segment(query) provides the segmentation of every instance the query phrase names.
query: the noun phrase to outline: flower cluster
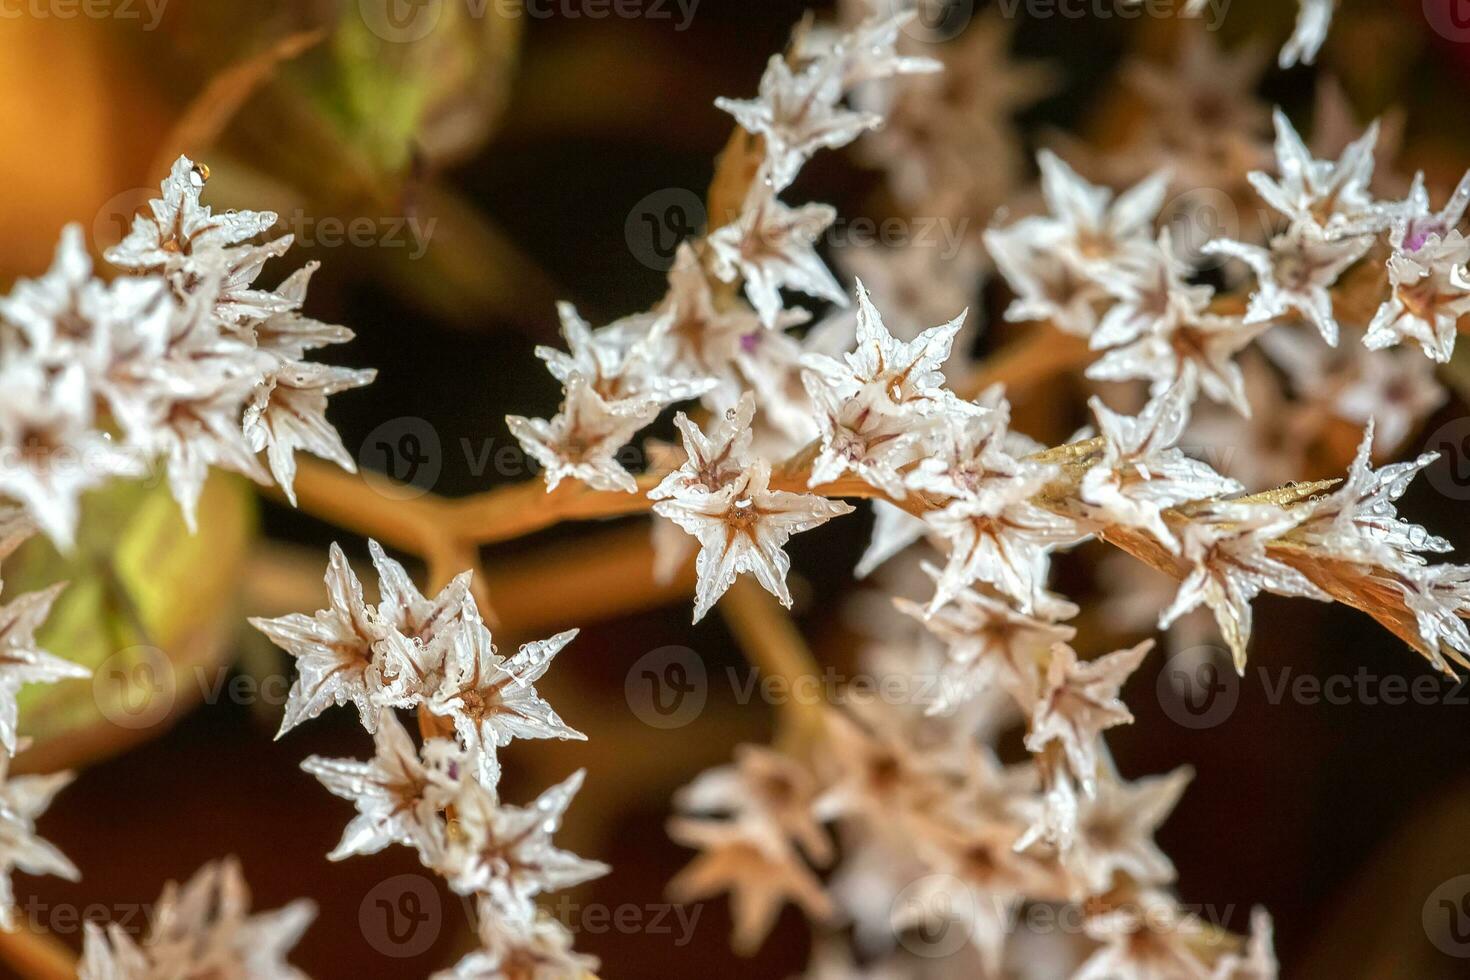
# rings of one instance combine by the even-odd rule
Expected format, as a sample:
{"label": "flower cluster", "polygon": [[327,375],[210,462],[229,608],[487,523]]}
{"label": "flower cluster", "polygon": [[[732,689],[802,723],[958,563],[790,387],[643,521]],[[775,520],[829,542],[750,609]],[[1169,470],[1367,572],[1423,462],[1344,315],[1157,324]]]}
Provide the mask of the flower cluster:
{"label": "flower cluster", "polygon": [[250,914],[250,895],[238,863],[232,858],[206,864],[182,887],[170,881],[151,912],[151,927],[141,943],[116,922],[104,927],[86,921],[83,956],[78,973],[80,980],[150,980],[154,978],[208,976],[228,980],[306,980],[305,975],[284,961],[317,912],[311,901],[301,898],[271,912]]}
{"label": "flower cluster", "polygon": [[[119,275],[109,283],[96,276],[78,224],[64,229],[51,270],[38,279],[20,281],[0,305],[0,494],[17,502],[57,545],[69,548],[75,534],[81,494],[115,476],[139,476],[155,459],[165,464],[170,487],[192,529],[196,505],[211,465],[233,470],[267,485],[274,479],[291,498],[296,450],[304,450],[354,470],[355,463],[325,416],[328,395],[370,383],[375,372],[334,367],[305,360],[306,351],[352,339],[351,331],[301,315],[314,264],[307,265],[270,290],[255,286],[265,263],[290,249],[292,235],[254,245],[278,220],[273,212],[233,211],[216,214],[200,200],[208,170],[181,156],[162,185],[162,195],[135,218],[129,234],[105,256]],[[264,450],[269,470],[256,457]]]}
{"label": "flower cluster", "polygon": [[[930,80],[937,65],[903,50],[897,18],[800,33],[789,55],[771,60],[754,101],[719,101],[758,142],[733,140],[720,174],[747,173],[739,211],[681,249],[663,304],[594,332],[563,313],[570,353],[542,352],[568,399],[553,421],[510,420],[555,487],[562,478],[647,496],[653,511],[697,539],[697,621],[745,571],[789,607],[787,538],[852,510],[837,497],[874,499],[877,528],[857,572],[922,569],[929,593],[896,600],[912,626],[879,644],[894,674],[937,676],[938,692],[919,714],[826,710],[823,734],[791,754],[745,747],[734,765],[705,774],[686,790],[670,834],[701,853],[672,886],[683,899],[731,891],[738,948],[754,948],[788,899],[818,922],[854,921],[866,956],[960,897],[927,895],[916,913],[895,914],[906,886],[935,876],[978,911],[966,925],[980,969],[993,974],[1016,952],[1005,913],[1031,903],[1066,904],[1081,910],[1092,945],[1076,976],[1275,976],[1268,918],[1257,916],[1248,941],[1201,922],[1168,895],[1174,869],[1149,839],[1183,790],[1185,773],[1126,783],[1111,762],[1102,733],[1133,718],[1119,694],[1153,641],[1098,657],[1078,654],[1074,604],[1048,590],[1053,552],[1098,538],[1178,582],[1149,614],[1159,630],[1206,609],[1243,672],[1252,628],[1252,601],[1262,592],[1348,604],[1371,614],[1442,670],[1470,665],[1470,566],[1429,564],[1449,544],[1398,517],[1394,503],[1433,456],[1375,469],[1375,433],[1395,446],[1438,401],[1433,390],[1410,406],[1394,392],[1425,370],[1389,348],[1411,339],[1438,362],[1448,358],[1470,285],[1461,221],[1470,193],[1470,178],[1435,212],[1421,177],[1403,200],[1381,198],[1374,180],[1377,125],[1320,159],[1277,110],[1274,174],[1259,126],[1270,117],[1247,97],[1258,68],[1242,60],[1217,71],[1214,50],[1197,40],[1175,72],[1136,72],[1137,86],[1178,111],[1160,112],[1148,153],[1167,167],[1095,186],[1050,150],[1038,154],[1040,212],[989,227],[983,249],[1014,294],[1004,318],[1077,337],[1093,358],[1084,375],[1136,394],[1131,414],[1092,398],[1093,428],[1052,449],[1013,431],[1005,391],[970,389],[953,356],[968,316],[963,303],[916,323],[910,298],[894,331],[861,280],[853,306],[794,341],[785,331],[810,315],[783,304],[782,288],[848,306],[810,245],[834,213],[822,204],[792,209],[777,199],[810,153],[904,124],[904,90]],[[1330,416],[1365,425],[1346,479],[1280,486],[1224,471],[1184,451],[1192,427],[1292,425],[1287,414],[1242,422],[1282,394],[1269,363],[1314,405],[1315,425]],[[1225,186],[1253,189],[1281,218],[1265,241],[1179,241],[1162,210],[1170,192],[1207,162]],[[667,404],[698,396],[706,421],[678,413],[683,452],[661,449],[643,480],[619,467],[612,455]],[[1333,4],[1305,3],[1289,59],[1312,60]],[[1255,277],[1246,302],[1217,292],[1203,265],[1237,258]],[[1030,763],[1001,768],[990,745],[1007,718],[1023,722]],[[893,77],[889,94],[844,101],[849,84]],[[837,824],[844,864],[827,885],[814,873],[837,859],[829,824]],[[1201,104],[1219,110],[1204,143],[1190,136]],[[665,566],[688,556],[659,531]]]}
{"label": "flower cluster", "polygon": [[[423,596],[400,564],[370,542],[380,601],[370,605],[342,550],[333,544],[326,581],[330,607],[313,613],[250,621],[296,660],[298,677],[289,694],[281,734],[334,705],[352,704],[374,742],[374,756],[366,761],[310,757],[302,765],[332,793],[353,803],[357,811],[330,859],[375,853],[395,843],[415,848],[423,864],[445,878],[453,890],[474,900],[483,949],[463,959],[445,978],[576,976],[595,968],[595,961],[571,951],[571,936],[559,922],[536,911],[535,897],[604,875],[608,867],[557,848],[551,840],[584,777],[579,771],[523,807],[500,802],[498,750],[517,738],[583,739],[584,735],[567,726],[533,686],[577,631],[523,645],[513,657],[501,657],[469,593],[470,573],[459,575],[432,598]],[[417,746],[394,712],[397,707],[416,710],[424,738]]]}

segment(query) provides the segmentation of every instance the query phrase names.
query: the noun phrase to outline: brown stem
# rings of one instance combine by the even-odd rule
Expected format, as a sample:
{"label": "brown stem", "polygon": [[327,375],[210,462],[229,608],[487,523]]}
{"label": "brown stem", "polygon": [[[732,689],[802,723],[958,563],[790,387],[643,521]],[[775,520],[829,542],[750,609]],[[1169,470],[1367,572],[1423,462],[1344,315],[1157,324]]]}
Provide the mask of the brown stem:
{"label": "brown stem", "polygon": [[0,960],[14,969],[16,975],[34,980],[74,980],[77,975],[77,960],[71,950],[52,936],[35,928],[22,918],[14,932],[0,931]]}
{"label": "brown stem", "polygon": [[788,613],[773,596],[747,576],[735,581],[720,603],[720,611],[749,661],[767,677],[780,679],[786,694],[779,717],[780,725],[776,741],[788,751],[799,751],[800,746],[812,744],[822,731],[825,699],[805,697],[809,689],[820,692],[819,667]]}

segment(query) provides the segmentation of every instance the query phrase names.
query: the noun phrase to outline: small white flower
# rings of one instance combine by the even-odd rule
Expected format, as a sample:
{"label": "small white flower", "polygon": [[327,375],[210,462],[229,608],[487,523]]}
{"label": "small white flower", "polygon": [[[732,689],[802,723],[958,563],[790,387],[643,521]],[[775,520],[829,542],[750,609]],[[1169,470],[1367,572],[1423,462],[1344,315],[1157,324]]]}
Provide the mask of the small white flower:
{"label": "small white flower", "polygon": [[789,608],[793,602],[785,580],[791,561],[782,549],[790,537],[854,510],[851,505],[813,495],[769,490],[769,464],[758,460],[724,488],[713,493],[691,488],[655,504],[654,512],[673,521],[701,543],[696,563],[697,582],[694,622],[698,622],[743,571],[755,575],[760,584]]}
{"label": "small white flower", "polygon": [[52,604],[66,586],[62,582],[40,591],[26,593],[0,607],[0,744],[8,755],[14,755],[17,749],[18,693],[23,686],[36,683],[50,683],[69,678],[85,678],[91,676],[91,670],[56,656],[38,645],[35,634],[48,617]]}
{"label": "small white flower", "polygon": [[1059,855],[1065,868],[1078,879],[1087,894],[1108,893],[1119,880],[1146,886],[1168,885],[1176,878],[1173,864],[1152,839],[1155,832],[1173,810],[1193,776],[1192,769],[1183,766],[1166,775],[1147,777],[1128,784],[1114,777],[1099,779],[1095,794],[1079,808],[1077,832],[1071,846]]}
{"label": "small white flower", "polygon": [[0,369],[0,493],[23,505],[40,529],[64,550],[72,547],[83,492],[103,484],[113,477],[142,475],[145,459],[94,426],[94,396],[82,365],[75,363],[52,372],[24,356],[13,358]]}
{"label": "small white flower", "polygon": [[632,325],[619,323],[594,331],[570,303],[558,303],[558,312],[570,354],[542,345],[535,350],[556,379],[566,385],[575,374],[585,379],[614,413],[641,413],[650,405],[661,407],[702,395],[716,384],[715,379],[685,380],[669,376],[659,369],[664,337],[674,320],[669,314],[649,320],[642,333],[635,333]]}
{"label": "small white flower", "polygon": [[1415,341],[1435,362],[1448,363],[1454,349],[1459,318],[1470,311],[1470,277],[1465,274],[1465,264],[1470,261],[1470,242],[1457,230],[1451,230],[1442,238],[1431,236],[1414,252],[1395,252],[1388,260],[1390,296],[1378,309],[1364,337],[1364,344],[1372,351],[1396,346],[1405,340]]}
{"label": "small white flower", "polygon": [[567,726],[550,705],[537,694],[533,684],[542,677],[554,658],[577,634],[577,630],[565,631],[546,640],[523,644],[513,658],[499,657],[488,629],[477,621],[470,608],[464,613],[465,625],[450,635],[444,657],[442,686],[426,701],[430,713],[451,719],[461,743],[480,766],[480,782],[493,788],[499,771],[495,752],[515,738],[586,739],[585,735]]}
{"label": "small white flower", "polygon": [[761,80],[758,99],[750,101],[718,98],[714,104],[732,115],[745,131],[765,137],[770,178],[776,191],[787,188],[805,162],[819,150],[841,147],[882,122],[880,115],[843,108],[844,65],[842,57],[826,56],[794,70],[783,55],[772,55]]}
{"label": "small white flower", "polygon": [[1299,572],[1267,554],[1265,546],[1300,524],[1306,514],[1263,503],[1239,503],[1220,501],[1189,511],[1187,522],[1178,533],[1182,556],[1190,570],[1170,606],[1159,618],[1159,628],[1166,629],[1178,618],[1202,604],[1210,607],[1239,672],[1244,672],[1252,623],[1251,601],[1262,591],[1327,601],[1332,598]]}
{"label": "small white flower", "polygon": [[1379,131],[1378,122],[1373,123],[1359,139],[1348,146],[1337,161],[1316,160],[1284,113],[1278,107],[1273,116],[1276,132],[1275,148],[1279,177],[1274,178],[1262,172],[1249,173],[1250,182],[1266,203],[1295,223],[1313,226],[1326,238],[1346,227],[1352,227],[1371,214],[1374,202],[1369,190],[1375,164],[1374,151]]}
{"label": "small white flower", "polygon": [[1058,744],[1073,776],[1087,798],[1093,797],[1096,791],[1101,733],[1112,726],[1132,723],[1133,717],[1119,696],[1121,687],[1138,667],[1153,646],[1153,640],[1147,640],[1132,648],[1117,651],[1091,661],[1079,661],[1074,650],[1064,642],[1053,646],[1043,686],[1033,708],[1025,744],[1028,751],[1038,755],[1054,742]]}
{"label": "small white flower", "polygon": [[1036,158],[1041,171],[1042,191],[1051,215],[1040,220],[1035,233],[1043,243],[1058,250],[1084,274],[1100,280],[1147,252],[1153,240],[1153,222],[1163,204],[1170,180],[1168,172],[1158,171],[1115,198],[1109,189],[1089,184],[1052,152],[1043,149]]}
{"label": "small white flower", "polygon": [[983,236],[987,251],[1016,296],[1006,309],[1003,317],[1010,322],[1049,320],[1060,330],[1078,336],[1088,337],[1098,325],[1098,309],[1107,299],[1107,293],[1096,281],[1077,270],[1059,253],[1043,243],[1037,218],[1027,218],[1007,228],[988,228]]}
{"label": "small white flower", "polygon": [[1208,285],[1190,285],[1187,280],[1192,271],[1191,266],[1176,255],[1168,227],[1160,230],[1155,247],[1146,251],[1141,250],[1133,263],[1117,270],[1103,284],[1114,301],[1088,340],[1092,349],[1103,349],[1133,342],[1147,334],[1168,335],[1184,322],[1204,314],[1214,291]]}
{"label": "small white flower", "polygon": [[1395,505],[1416,475],[1437,459],[1437,453],[1425,453],[1413,460],[1396,463],[1375,470],[1372,465],[1374,425],[1370,419],[1345,480],[1333,492],[1302,505],[1305,516],[1289,533],[1286,539],[1350,561],[1372,562],[1393,569],[1422,564],[1421,552],[1443,553],[1453,549],[1448,541],[1398,517]]}
{"label": "small white flower", "polygon": [[544,467],[548,492],[555,489],[563,479],[576,479],[595,489],[637,492],[637,481],[615,457],[638,431],[652,422],[658,413],[658,405],[646,403],[625,411],[614,411],[581,374],[571,374],[567,380],[565,397],[560,412],[550,420],[507,416],[509,428],[525,450]]}
{"label": "small white flower", "polygon": [[[377,853],[391,844],[404,844],[425,850],[431,845],[431,827],[438,819],[438,814],[454,797],[458,783],[439,769],[424,765],[409,735],[391,711],[383,711],[374,736],[375,756],[366,762],[311,756],[302,762],[302,769],[316,777],[330,793],[352,802],[358,811],[327,859],[335,861],[351,856]],[[426,742],[426,755],[432,747]]]}
{"label": "small white flower", "polygon": [[1078,491],[1080,498],[1094,509],[1097,522],[1143,528],[1172,551],[1179,545],[1163,520],[1162,510],[1179,504],[1232,494],[1244,489],[1240,484],[1215,472],[1208,464],[1186,457],[1176,445],[1190,418],[1187,388],[1177,385],[1149,403],[1135,419],[1112,412],[1095,397],[1088,401],[1105,441],[1103,456],[1084,474]]}
{"label": "small white flower", "polygon": [[255,389],[242,417],[244,436],[253,451],[265,450],[272,475],[291,503],[295,506],[294,480],[297,467],[294,453],[302,450],[332,462],[349,472],[357,472],[356,462],[343,444],[340,435],[326,418],[327,400],[330,395],[370,384],[378,373],[372,369],[359,370],[297,360],[271,372]]}
{"label": "small white flower", "polygon": [[285,958],[315,916],[317,907],[309,900],[299,899],[271,912],[249,914],[250,895],[236,859],[230,858],[205,865],[182,887],[171,880],[152,909],[149,932],[141,944],[116,922],[104,929],[87,921],[80,980],[149,980],[160,977],[213,977],[259,980],[306,980],[305,974],[286,963]]}
{"label": "small white flower", "polygon": [[552,915],[535,910],[529,918],[519,915],[510,915],[482,899],[478,904],[477,920],[480,948],[462,958],[453,968],[434,973],[430,980],[501,980],[513,976],[526,976],[532,980],[591,976],[599,970],[598,958],[576,953],[573,949],[573,936],[570,930]]}
{"label": "small white flower", "polygon": [[551,838],[560,828],[567,809],[582,784],[586,771],[578,771],[561,783],[549,788],[526,808],[502,804],[477,782],[466,782],[454,804],[458,830],[443,843],[441,868],[454,891],[463,895],[480,894],[496,915],[519,919],[534,914],[534,900],[540,893],[561,890],[600,877],[610,870],[607,865],[579,857],[555,846]]}
{"label": "small white flower", "polygon": [[[994,681],[1024,704],[1029,704],[1037,693],[1041,658],[1056,643],[1071,642],[1076,630],[1047,618],[1015,611],[1012,605],[991,595],[968,587],[958,591],[954,598],[936,610],[900,597],[894,600],[897,609],[919,621],[926,629],[945,643],[946,655],[943,668],[946,682],[940,686],[938,696],[926,711],[930,715],[950,713]],[[1076,607],[1063,603],[1056,618],[1069,618],[1078,612]],[[936,581],[941,573],[926,563],[925,570]]]}
{"label": "small white flower", "polygon": [[9,776],[10,758],[0,755],[0,927],[10,932],[17,928],[15,899],[11,875],[16,869],[31,875],[54,875],[73,882],[81,879],[80,871],[54,846],[36,833],[35,821],[49,806],[55,796],[73,780],[72,772],[60,772],[42,775]]}
{"label": "small white flower", "polygon": [[161,184],[162,198],[150,201],[148,213],[135,216],[129,233],[120,243],[105,252],[107,262],[133,272],[174,271],[185,267],[200,253],[237,246],[267,231],[278,219],[274,212],[234,211],[216,214],[199,200],[209,171],[182,155],[174,162],[169,175]]}
{"label": "small white flower", "polygon": [[816,417],[821,435],[821,451],[812,464],[808,487],[817,487],[834,482],[847,472],[898,500],[906,496],[903,468],[919,459],[922,442],[934,422],[920,418],[911,420],[884,411],[890,397],[885,388],[868,383],[853,391],[843,391],[821,376],[809,371],[802,376],[816,410]]}
{"label": "small white flower", "polygon": [[782,311],[780,288],[791,288],[844,307],[847,303],[846,294],[815,251],[815,243],[836,218],[836,211],[826,204],[808,204],[792,210],[776,198],[774,184],[759,174],[750,187],[738,218],[712,232],[707,239],[714,258],[714,272],[725,282],[744,279],[746,294],[766,328],[776,327]]}
{"label": "small white flower", "polygon": [[278,737],[304,721],[315,717],[332,704],[354,704],[365,730],[375,732],[379,713],[372,696],[383,690],[383,659],[376,646],[392,631],[364,601],[362,587],[339,546],[332,544],[326,578],[329,606],[311,616],[295,613],[273,619],[254,617],[248,621],[297,660],[298,676],[289,693]]}
{"label": "small white flower", "polygon": [[950,354],[956,337],[969,313],[967,309],[946,323],[923,331],[909,343],[899,340],[889,331],[860,279],[856,282],[857,307],[856,348],[841,361],[823,354],[807,354],[802,363],[817,374],[837,393],[853,397],[860,390],[871,390],[879,396],[873,403],[878,410],[895,416],[930,416],[949,411],[973,410],[946,389],[942,366]]}
{"label": "small white flower", "polygon": [[676,414],[674,421],[681,434],[686,459],[678,468],[668,474],[648,495],[650,499],[661,500],[677,497],[686,492],[717,492],[740,478],[751,462],[750,449],[753,435],[750,428],[755,412],[754,397],[747,392],[741,399],[738,405],[713,422],[710,432],[706,434],[682,412]]}
{"label": "small white flower", "polygon": [[1336,346],[1340,329],[1333,313],[1331,288],[1346,269],[1363,257],[1374,242],[1370,236],[1345,237],[1333,240],[1322,238],[1312,225],[1297,224],[1289,231],[1272,238],[1269,249],[1231,240],[1214,240],[1204,246],[1205,253],[1236,258],[1248,265],[1257,277],[1258,283],[1245,318],[1246,323],[1266,323],[1294,310],[1310,323],[1330,346]]}
{"label": "small white flower", "polygon": [[1055,475],[1048,467],[1033,466],[1019,478],[996,483],[980,493],[960,499],[926,516],[926,521],[948,545],[948,560],[929,607],[936,610],[973,582],[982,581],[996,588],[1014,601],[1023,612],[1031,612],[1049,600],[1044,590],[1049,569],[1049,553],[1058,546],[1077,543],[1088,535],[1078,522],[1030,502]]}
{"label": "small white flower", "polygon": [[1129,893],[1117,909],[1088,918],[1084,925],[1087,935],[1102,944],[1072,976],[1072,980],[1153,980],[1166,977],[1170,980],[1211,980],[1211,970],[1204,953],[1217,938],[1195,914],[1181,909],[1173,898],[1160,891],[1143,890]]}
{"label": "small white flower", "polygon": [[1199,390],[1215,401],[1229,405],[1243,416],[1250,416],[1250,404],[1246,395],[1244,378],[1234,356],[1253,341],[1265,328],[1266,324],[1249,324],[1238,318],[1203,314],[1183,317],[1171,325],[1168,333],[1149,333],[1128,344],[1111,349],[1085,371],[1087,378],[1111,381],[1144,380],[1151,382],[1150,391],[1155,398],[1174,386],[1182,385],[1191,403]]}

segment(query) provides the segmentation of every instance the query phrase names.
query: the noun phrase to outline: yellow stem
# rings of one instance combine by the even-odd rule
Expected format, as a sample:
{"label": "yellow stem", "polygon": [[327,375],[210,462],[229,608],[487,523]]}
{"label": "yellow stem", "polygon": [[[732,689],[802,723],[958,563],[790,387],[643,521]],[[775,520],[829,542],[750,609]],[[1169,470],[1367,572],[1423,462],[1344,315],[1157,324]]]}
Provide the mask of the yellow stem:
{"label": "yellow stem", "polygon": [[780,679],[786,693],[780,714],[780,726],[775,741],[788,751],[799,752],[801,746],[810,745],[822,732],[825,700],[809,697],[809,692],[821,690],[819,666],[789,615],[776,599],[749,577],[741,577],[735,581],[718,607],[749,661],[767,677]]}

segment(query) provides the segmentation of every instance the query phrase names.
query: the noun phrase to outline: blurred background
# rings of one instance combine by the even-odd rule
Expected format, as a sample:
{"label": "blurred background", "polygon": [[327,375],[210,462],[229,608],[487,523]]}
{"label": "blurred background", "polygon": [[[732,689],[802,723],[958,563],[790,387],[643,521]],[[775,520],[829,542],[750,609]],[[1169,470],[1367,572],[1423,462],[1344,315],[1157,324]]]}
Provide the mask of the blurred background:
{"label": "blurred background", "polygon": [[[436,16],[386,25],[359,0],[97,0],[0,0],[0,132],[0,285],[44,270],[63,224],[80,220],[95,254],[116,240],[181,151],[211,166],[207,203],[278,211],[301,260],[321,262],[306,313],[358,332],[334,360],[380,370],[375,385],[333,399],[333,419],[361,463],[451,497],[526,478],[486,460],[510,440],[504,414],[552,415],[560,394],[531,350],[557,340],[554,300],[571,299],[594,324],[646,308],[662,295],[671,240],[699,220],[677,206],[701,199],[731,122],[711,105],[717,94],[746,98],[809,4],[781,0],[646,4],[641,17],[587,16],[598,4],[548,2],[537,17],[518,5],[429,2]],[[352,712],[338,709],[274,742],[290,666],[244,625],[245,615],[318,608],[326,544],[338,539],[354,559],[366,558],[365,541],[217,477],[195,540],[161,516],[157,490],[127,487],[87,511],[93,549],[117,556],[175,673],[161,699],[109,702],[98,693],[110,680],[59,686],[26,706],[37,746],[17,768],[80,767],[40,827],[85,873],[81,883],[18,876],[17,898],[34,923],[79,948],[81,914],[115,918],[217,855],[238,854],[261,909],[307,895],[321,910],[292,959],[312,976],[411,977],[448,965],[473,943],[463,908],[402,847],[332,865],[325,858],[352,812],[297,767],[308,754],[363,757],[371,749]],[[1137,776],[1191,763],[1198,775],[1161,835],[1185,901],[1231,908],[1227,924],[1243,932],[1254,902],[1271,909],[1286,976],[1466,976],[1466,964],[1427,940],[1422,916],[1438,884],[1470,870],[1470,769],[1463,750],[1470,691],[1435,678],[1428,698],[1294,697],[1249,675],[1225,721],[1199,728],[1180,723],[1157,683],[1168,662],[1153,657],[1125,691],[1138,722],[1110,736],[1122,772]],[[608,977],[783,977],[806,963],[807,927],[792,908],[754,960],[729,953],[726,902],[704,902],[693,921],[656,913],[665,883],[690,857],[664,835],[671,793],[741,743],[768,738],[771,709],[722,680],[746,663],[717,616],[692,629],[677,585],[611,617],[580,603],[599,583],[581,569],[592,554],[646,563],[646,522],[564,526],[483,554],[501,618],[500,647],[576,624],[585,628],[541,688],[588,743],[519,742],[507,753],[503,796],[518,803],[579,766],[590,772],[563,839],[572,850],[612,863],[613,874],[572,894],[560,911]],[[1360,122],[1394,109],[1405,119],[1399,168],[1452,180],[1470,161],[1470,43],[1447,30],[1459,0],[1366,0],[1346,4],[1315,70],[1265,71],[1258,93],[1308,119],[1323,75],[1336,79]],[[1016,118],[1027,149],[1070,138],[1105,147],[1122,114],[1111,79],[1125,57],[1164,57],[1182,41],[1174,17],[1062,16],[1028,3],[973,6],[1008,11],[1013,54],[1051,62],[1058,83]],[[1262,598],[1251,664],[1270,667],[1272,684],[1302,676],[1430,677],[1417,656],[1350,609]],[[55,653],[104,665],[120,647],[112,571],[28,549],[6,568],[7,593],[66,576],[75,585],[45,637]],[[864,546],[866,518],[793,543],[800,625],[824,664],[851,657],[849,570]],[[1466,404],[1457,394],[1408,443],[1448,453],[1405,499],[1404,514],[1469,547]],[[677,731],[646,725],[624,694],[631,670],[643,655],[672,645],[692,649],[713,679],[704,712]],[[817,157],[790,196],[832,202],[842,215],[882,217],[881,175],[844,153]],[[1280,46],[1295,10],[1279,0],[1232,0],[1215,44]],[[1080,424],[1078,391],[1017,393],[1019,428],[1054,441]],[[1086,607],[1097,555],[1086,549],[1061,566],[1064,590]],[[981,351],[1004,345],[1003,295],[987,289]],[[587,910],[626,907],[641,924],[627,929]],[[376,912],[383,900],[406,915],[401,930]]]}

